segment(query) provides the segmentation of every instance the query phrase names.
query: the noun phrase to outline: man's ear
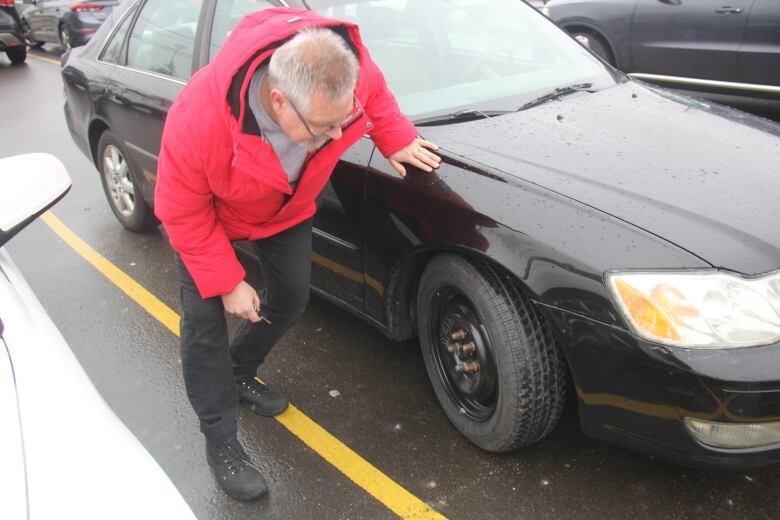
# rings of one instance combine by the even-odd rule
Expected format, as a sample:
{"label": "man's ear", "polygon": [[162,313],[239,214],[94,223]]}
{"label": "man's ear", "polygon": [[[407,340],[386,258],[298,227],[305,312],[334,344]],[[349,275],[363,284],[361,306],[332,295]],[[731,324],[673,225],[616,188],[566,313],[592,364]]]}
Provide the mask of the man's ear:
{"label": "man's ear", "polygon": [[285,97],[280,90],[275,88],[270,90],[269,96],[270,98],[272,109],[278,114],[287,102]]}

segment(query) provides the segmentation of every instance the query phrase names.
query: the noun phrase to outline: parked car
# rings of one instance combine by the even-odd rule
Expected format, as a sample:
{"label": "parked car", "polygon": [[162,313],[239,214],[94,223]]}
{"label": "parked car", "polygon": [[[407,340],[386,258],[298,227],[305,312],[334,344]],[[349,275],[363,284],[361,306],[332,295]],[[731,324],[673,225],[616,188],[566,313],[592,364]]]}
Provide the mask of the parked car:
{"label": "parked car", "polygon": [[16,11],[20,16],[28,9],[33,7],[36,0],[2,0],[2,2],[5,2],[5,5],[14,5]]}
{"label": "parked car", "polygon": [[27,56],[27,49],[23,30],[17,13],[12,0],[0,0],[0,52],[5,52],[9,60],[14,64],[24,63]]}
{"label": "parked car", "polygon": [[[780,213],[780,128],[776,124],[725,107],[709,105],[634,81],[599,60],[533,8],[520,0],[381,0],[308,0],[307,5],[325,15],[358,23],[365,42],[404,111],[440,149],[443,165],[431,175],[413,169],[402,179],[365,137],[346,152],[320,197],[313,233],[312,291],[358,315],[395,340],[418,336],[431,383],[448,418],[465,437],[488,451],[504,451],[535,443],[555,428],[568,391],[576,394],[582,430],[588,435],[689,464],[734,468],[780,461]],[[165,112],[192,74],[212,59],[235,24],[246,14],[279,2],[251,0],[148,0],[122,2],[89,44],[64,57],[65,115],[73,139],[98,169],[111,208],[125,228],[138,231],[154,227],[153,192]],[[290,23],[303,23],[298,11],[290,11]],[[365,114],[356,124],[371,126]]]}
{"label": "parked car", "polygon": [[47,43],[56,43],[66,48],[84,45],[92,36],[110,13],[119,0],[90,0],[86,2],[75,2],[71,0],[32,0],[34,7],[26,9],[22,15],[22,19],[30,46],[39,47]]}
{"label": "parked car", "polygon": [[0,487],[3,491],[0,517],[7,519],[96,518],[195,518],[185,501],[157,463],[100,397],[62,337],[29,287],[4,247],[9,240],[59,200],[70,189],[70,179],[61,162],[49,154],[29,154],[0,159],[0,468]]}
{"label": "parked car", "polygon": [[780,99],[780,2],[773,0],[690,1],[681,0],[552,0],[545,7],[545,12],[561,27],[573,35],[606,61],[637,78],[689,90],[775,99]]}

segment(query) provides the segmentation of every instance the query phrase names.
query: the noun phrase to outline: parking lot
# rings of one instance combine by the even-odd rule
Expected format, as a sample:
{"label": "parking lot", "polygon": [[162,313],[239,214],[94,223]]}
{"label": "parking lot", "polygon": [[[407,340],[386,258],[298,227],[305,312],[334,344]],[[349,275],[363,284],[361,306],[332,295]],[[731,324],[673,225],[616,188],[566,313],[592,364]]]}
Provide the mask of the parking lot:
{"label": "parking lot", "polygon": [[[244,444],[269,481],[270,497],[247,505],[225,497],[209,474],[195,415],[187,402],[181,379],[177,336],[178,286],[172,252],[161,229],[142,235],[126,232],[115,220],[104,198],[97,171],[70,140],[62,111],[63,100],[57,47],[33,53],[25,66],[11,66],[5,56],[0,57],[0,111],[3,123],[0,157],[29,152],[49,152],[64,162],[73,180],[73,189],[46,219],[39,220],[8,244],[9,251],[104,398],[159,462],[200,519],[275,518],[497,518],[715,518],[778,518],[780,467],[725,473],[689,469],[588,439],[580,433],[573,400],[568,403],[562,420],[552,435],[537,445],[508,454],[494,455],[475,448],[452,427],[438,405],[415,340],[394,344],[362,321],[314,296],[303,318],[275,349],[259,375],[283,389],[295,407],[275,420],[240,411],[239,424]],[[254,285],[261,285],[253,260],[244,258]],[[42,383],[56,386],[56,374],[41,374]],[[57,442],[57,424],[52,425],[52,444]],[[111,457],[110,453],[95,453],[85,457]],[[777,117],[772,107],[764,115]],[[54,399],[53,406],[69,406]]]}

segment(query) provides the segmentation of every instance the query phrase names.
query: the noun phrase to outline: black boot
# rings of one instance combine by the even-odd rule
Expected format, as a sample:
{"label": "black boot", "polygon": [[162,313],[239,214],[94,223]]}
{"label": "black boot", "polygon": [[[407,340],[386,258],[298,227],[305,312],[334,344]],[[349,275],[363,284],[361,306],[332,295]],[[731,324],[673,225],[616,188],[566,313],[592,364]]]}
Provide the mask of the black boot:
{"label": "black boot", "polygon": [[267,493],[267,485],[263,476],[252,463],[236,437],[222,444],[214,444],[207,442],[206,448],[207,460],[219,484],[228,495],[238,500],[245,501],[254,500]]}
{"label": "black boot", "polygon": [[254,378],[247,378],[238,382],[237,386],[240,402],[247,404],[257,414],[270,417],[278,415],[285,411],[289,405],[288,401],[277,389],[272,386],[261,383]]}

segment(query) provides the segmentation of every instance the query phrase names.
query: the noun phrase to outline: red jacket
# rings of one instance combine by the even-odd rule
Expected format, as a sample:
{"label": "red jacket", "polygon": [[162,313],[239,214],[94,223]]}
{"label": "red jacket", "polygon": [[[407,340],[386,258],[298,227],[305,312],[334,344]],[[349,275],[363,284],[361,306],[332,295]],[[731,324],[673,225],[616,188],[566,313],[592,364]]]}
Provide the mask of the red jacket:
{"label": "red jacket", "polygon": [[[288,8],[273,8],[249,15],[237,25],[212,63],[197,72],[179,95],[169,110],[162,139],[155,193],[155,214],[163,224],[173,247],[181,256],[203,298],[230,293],[244,278],[245,272],[237,258],[230,241],[245,239],[254,240],[274,235],[311,217],[316,211],[315,201],[344,151],[367,132],[385,158],[407,145],[418,135],[415,126],[402,115],[379,70],[361,41],[357,26],[348,22],[324,18],[314,12]],[[269,57],[279,43],[303,28],[311,25],[332,27],[350,38],[362,69],[355,93],[364,109],[364,115],[345,129],[341,140],[331,141],[309,157],[293,195],[284,171],[271,146],[262,141],[246,101],[249,81],[256,68]],[[291,197],[285,204],[285,194]]]}

